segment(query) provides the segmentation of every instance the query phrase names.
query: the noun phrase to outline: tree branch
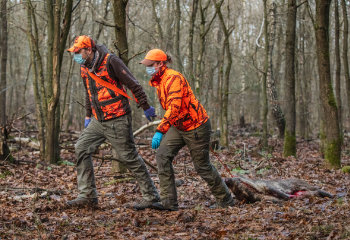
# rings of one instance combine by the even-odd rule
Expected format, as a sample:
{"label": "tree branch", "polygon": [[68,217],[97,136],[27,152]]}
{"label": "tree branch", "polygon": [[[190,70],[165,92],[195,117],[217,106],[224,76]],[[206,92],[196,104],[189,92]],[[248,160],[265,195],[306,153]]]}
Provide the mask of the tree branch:
{"label": "tree branch", "polygon": [[149,34],[150,36],[154,41],[154,42],[158,42],[157,41],[153,36],[153,34],[148,31],[135,23],[133,21],[130,17],[129,14],[126,14],[127,17],[131,24],[136,27]]}
{"label": "tree branch", "polygon": [[207,36],[206,35],[210,29],[211,26],[215,18],[216,18],[217,13],[215,10],[215,13],[213,17],[209,23],[206,30],[203,35],[203,36]]}
{"label": "tree branch", "polygon": [[75,12],[74,11],[78,6],[80,4],[81,0],[79,0],[73,8],[71,12]]}
{"label": "tree branch", "polygon": [[304,4],[308,2],[308,0],[305,1],[296,6],[296,8],[298,8]]}
{"label": "tree branch", "polygon": [[92,4],[88,4],[88,7],[92,9],[93,15],[92,13],[94,21],[108,27],[114,27],[118,29],[119,31],[120,29],[120,28],[117,24],[108,22],[109,21],[104,20],[104,17],[99,14],[93,6],[89,6]]}
{"label": "tree branch", "polygon": [[308,13],[313,24],[313,25],[315,29],[315,22],[312,12],[310,5],[309,5],[308,1],[306,1],[307,5]]}
{"label": "tree branch", "polygon": [[131,57],[128,59],[128,62],[134,58],[146,52],[146,50],[142,50],[144,51],[140,51],[140,52],[135,54]]}
{"label": "tree branch", "polygon": [[118,29],[119,31],[120,27],[118,25],[114,24],[111,23],[104,20],[96,20],[94,21],[108,27],[114,27]]}

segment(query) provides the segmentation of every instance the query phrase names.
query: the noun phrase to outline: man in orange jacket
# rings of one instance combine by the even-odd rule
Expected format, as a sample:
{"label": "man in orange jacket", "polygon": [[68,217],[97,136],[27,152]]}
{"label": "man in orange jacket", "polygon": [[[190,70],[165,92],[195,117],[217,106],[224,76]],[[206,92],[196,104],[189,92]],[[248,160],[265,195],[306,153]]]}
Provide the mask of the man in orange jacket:
{"label": "man in orange jacket", "polygon": [[162,204],[164,209],[173,210],[177,210],[178,206],[174,172],[172,164],[173,159],[181,148],[187,145],[190,151],[193,163],[197,172],[207,183],[212,193],[216,198],[218,207],[226,207],[234,205],[234,201],[226,185],[221,178],[215,167],[210,163],[209,154],[209,148],[211,127],[209,118],[204,108],[195,97],[187,81],[182,74],[167,67],[167,63],[171,62],[171,58],[160,49],[154,49],[149,51],[141,63],[146,66],[147,73],[151,76],[150,85],[156,88],[161,105],[166,111],[162,120],[158,126],[155,134],[152,140],[152,148],[157,150],[156,157],[160,182],[160,195]]}
{"label": "man in orange jacket", "polygon": [[[143,160],[137,153],[134,142],[131,123],[131,110],[124,85],[130,89],[134,95],[138,103],[143,109],[147,118],[151,121],[151,118],[156,116],[154,109],[148,103],[147,97],[142,87],[122,61],[117,55],[110,54],[105,46],[96,44],[90,37],[84,35],[76,38],[73,45],[68,51],[73,53],[74,60],[81,65],[81,75],[86,91],[86,113],[85,128],[78,140],[75,146],[75,150],[77,159],[77,177],[79,194],[77,198],[67,202],[67,206],[82,207],[88,205],[96,206],[98,202],[91,154],[107,139],[118,154],[119,158],[134,175],[140,185],[140,189],[143,196],[142,201],[134,206],[138,211],[147,208],[154,208],[153,204],[159,202],[159,195],[149,174]],[[95,79],[102,81],[99,83]]]}

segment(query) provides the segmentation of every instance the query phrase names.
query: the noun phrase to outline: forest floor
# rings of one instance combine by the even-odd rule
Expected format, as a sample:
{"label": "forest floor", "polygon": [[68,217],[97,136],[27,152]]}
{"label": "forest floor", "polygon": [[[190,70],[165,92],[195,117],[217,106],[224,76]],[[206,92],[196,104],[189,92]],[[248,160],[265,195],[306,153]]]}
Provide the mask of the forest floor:
{"label": "forest floor", "polygon": [[[233,175],[238,173],[253,178],[271,179],[278,178],[296,178],[303,179],[335,195],[334,199],[313,197],[291,200],[278,203],[263,201],[250,204],[239,202],[232,208],[224,209],[210,209],[209,207],[215,200],[204,182],[195,172],[187,148],[181,150],[174,162],[176,178],[183,180],[183,184],[177,188],[180,210],[173,212],[151,210],[135,211],[129,206],[140,198],[140,192],[133,178],[117,179],[111,172],[111,162],[94,159],[96,182],[99,194],[99,208],[95,210],[87,209],[65,209],[64,202],[77,196],[76,169],[71,163],[75,163],[75,157],[71,150],[62,149],[62,165],[49,165],[41,163],[38,159],[38,152],[21,144],[11,143],[13,154],[19,163],[15,164],[0,161],[0,239],[247,239],[350,239],[350,174],[345,174],[338,170],[329,170],[324,167],[324,162],[320,155],[317,141],[305,141],[298,139],[298,149],[297,158],[283,158],[281,154],[283,149],[282,140],[271,137],[269,144],[271,148],[270,152],[263,152],[259,143],[259,134],[253,129],[231,128],[231,144],[229,149],[217,151],[218,157],[225,162]],[[346,136],[343,150],[342,165],[350,165],[350,138]],[[146,145],[139,148],[139,153],[147,160],[156,165],[154,152]],[[223,177],[229,177],[229,173],[212,153],[211,160]],[[66,145],[74,146],[77,134],[65,134],[61,141]],[[159,181],[155,171],[149,167],[152,178],[159,188]],[[145,143],[144,136],[151,137],[151,132],[146,132],[141,140]],[[110,152],[107,150],[100,150],[100,156]]]}

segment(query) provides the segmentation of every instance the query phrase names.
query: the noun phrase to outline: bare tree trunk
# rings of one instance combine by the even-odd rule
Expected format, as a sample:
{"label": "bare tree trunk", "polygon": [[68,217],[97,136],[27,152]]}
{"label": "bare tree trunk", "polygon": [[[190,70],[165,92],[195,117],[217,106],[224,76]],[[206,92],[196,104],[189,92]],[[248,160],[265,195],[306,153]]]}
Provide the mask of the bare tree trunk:
{"label": "bare tree trunk", "polygon": [[214,15],[207,25],[206,23],[207,21],[207,11],[210,4],[210,0],[209,0],[205,6],[202,5],[202,0],[199,0],[200,20],[199,33],[200,31],[199,51],[196,62],[195,69],[195,81],[194,85],[196,96],[196,97],[200,99],[200,93],[201,87],[200,89],[201,82],[203,75],[202,64],[203,66],[203,58],[205,50],[206,37],[214,20],[216,16],[217,12]]}
{"label": "bare tree trunk", "polygon": [[24,88],[21,94],[22,96],[22,100],[21,98],[22,103],[25,103],[26,102],[26,98],[27,86],[31,70],[32,70],[32,61],[30,61],[27,71],[25,81]]}
{"label": "bare tree trunk", "polygon": [[5,126],[0,126],[0,160],[12,161],[12,157],[10,153],[9,146],[8,148],[7,140],[8,136],[7,135],[7,131]]}
{"label": "bare tree trunk", "polygon": [[[279,15],[285,12],[283,7],[279,12],[277,7],[274,20],[275,21],[274,25],[276,25],[277,31],[276,29],[275,39],[277,39],[276,48],[276,56],[274,60],[274,76],[276,83],[278,91],[280,94],[280,98],[283,99],[284,97],[283,93],[283,89],[282,87],[284,83],[284,75],[283,71],[281,71],[284,55],[285,34],[283,27],[284,27],[282,23],[281,22],[283,18],[281,17],[278,18]],[[281,4],[285,5],[283,0]],[[283,104],[280,105],[284,106]]]}
{"label": "bare tree trunk", "polygon": [[[108,15],[109,10],[109,6],[110,0],[106,0],[105,5],[103,19],[106,19]],[[101,35],[104,25],[103,24],[99,24],[98,29],[96,36],[96,41],[99,41],[99,39]],[[82,27],[81,29],[83,29]]]}
{"label": "bare tree trunk", "polygon": [[[58,163],[60,152],[59,144],[60,108],[59,104],[60,92],[60,77],[63,55],[64,49],[71,23],[71,16],[73,1],[71,0],[67,1],[66,3],[64,16],[62,16],[62,9],[63,5],[61,0],[56,0],[52,6],[48,8],[48,36],[53,36],[52,40],[48,40],[48,46],[52,46],[52,51],[49,47],[48,56],[48,66],[47,71],[48,81],[48,103],[46,125],[46,142],[47,140],[46,149],[46,161],[53,163]],[[52,4],[52,0],[48,0],[47,4]],[[63,19],[62,28],[61,27],[61,22]]]}
{"label": "bare tree trunk", "polygon": [[[195,67],[195,78],[194,87],[197,98],[201,99],[200,98],[200,87],[202,72],[202,66],[203,58],[205,47],[205,35],[207,34],[204,34],[205,30],[205,23],[206,21],[205,16],[206,12],[205,10],[208,6],[207,6],[203,8],[202,4],[202,0],[199,0],[200,20],[200,24],[199,28],[200,32],[199,51],[196,62]],[[210,1],[208,1],[208,5],[209,5]]]}
{"label": "bare tree trunk", "polygon": [[316,17],[315,24],[316,46],[318,63],[319,81],[319,85],[321,108],[321,148],[327,163],[330,167],[340,168],[341,143],[341,139],[339,131],[338,117],[337,110],[337,106],[332,87],[330,69],[329,46],[329,37],[328,33],[329,27],[329,12],[331,0],[316,0]]}
{"label": "bare tree trunk", "polygon": [[272,22],[269,21],[268,27],[269,41],[269,65],[267,75],[267,85],[269,96],[272,114],[276,122],[279,132],[280,139],[281,138],[283,138],[285,129],[285,119],[279,102],[277,90],[274,73],[273,62],[273,55],[274,47],[276,32],[276,22],[277,14],[276,12],[277,6],[274,2],[272,8]]}
{"label": "bare tree trunk", "polygon": [[225,48],[222,48],[221,51],[219,63],[218,74],[218,87],[217,91],[218,105],[219,114],[220,113],[218,117],[218,122],[217,127],[219,127],[221,131],[220,134],[220,138],[222,135],[224,123],[222,122],[224,121],[222,112],[223,110],[223,103],[224,95],[223,97],[224,79],[224,66],[225,60],[224,62],[225,54]]}
{"label": "bare tree trunk", "polygon": [[0,160],[11,160],[10,155],[10,151],[6,139],[7,141],[6,123],[7,119],[6,114],[6,94],[7,80],[6,75],[7,71],[7,55],[8,43],[7,16],[8,12],[7,11],[7,0],[1,0],[0,5],[1,12],[0,23],[0,60],[1,64],[0,69]]}
{"label": "bare tree trunk", "polygon": [[[262,88],[261,84],[258,84],[257,89],[257,94],[255,102],[256,103],[255,108],[254,120],[257,122],[261,122],[262,111],[261,104],[261,92],[262,92],[261,88]],[[260,82],[261,76],[258,71],[257,73],[256,71],[256,78],[258,82]]]}
{"label": "bare tree trunk", "polygon": [[[223,2],[222,0],[219,4],[216,0],[213,0],[214,4],[215,4],[216,12],[219,18],[221,27],[224,33],[225,38],[224,39],[224,46],[226,57],[226,62],[227,60],[226,67],[223,82],[222,92],[221,92],[223,97],[222,102],[222,124],[221,128],[222,130],[221,141],[221,145],[226,146],[228,146],[229,142],[228,135],[228,101],[229,91],[230,73],[232,65],[232,55],[230,49],[230,41],[229,41],[233,28],[227,27],[221,11],[221,7]],[[229,9],[229,4],[228,7],[228,12],[230,12]]]}
{"label": "bare tree trunk", "polygon": [[[216,52],[218,65],[217,68],[218,68],[216,88],[215,100],[213,103],[214,108],[216,113],[218,112],[221,113],[222,100],[221,91],[222,93],[221,85],[222,87],[223,71],[224,59],[225,49],[221,48],[222,38],[222,29],[218,29],[216,36],[216,40],[219,44],[216,48]],[[221,128],[222,122],[222,114],[216,114],[214,116],[213,114],[212,125],[213,129],[218,130],[216,129]]]}
{"label": "bare tree trunk", "polygon": [[[212,103],[216,102],[215,101],[214,96],[214,90],[213,92],[214,86],[214,72],[218,66],[217,64],[214,66],[210,67],[210,71],[208,73],[208,81],[209,81],[208,85],[208,89],[205,100],[205,104],[204,102],[203,104],[208,106],[207,111],[208,112],[210,117],[211,117],[214,115],[213,110]],[[216,108],[215,111],[215,115],[217,111],[217,109]]]}
{"label": "bare tree trunk", "polygon": [[156,23],[156,29],[158,36],[159,41],[158,45],[159,45],[161,49],[163,49],[165,45],[164,41],[163,32],[160,22],[160,18],[158,16],[156,9],[156,0],[151,0],[152,4],[152,14],[154,19]]}
{"label": "bare tree trunk", "polygon": [[[61,8],[62,0],[46,0],[45,3],[46,7],[47,21],[48,26],[47,29],[47,46],[48,48],[46,62],[46,77],[45,81],[47,85],[46,84],[47,100],[47,109],[46,128],[47,138],[52,138],[51,140],[47,139],[48,143],[46,146],[52,152],[48,153],[46,150],[46,159],[52,159],[56,156],[53,156],[54,150],[53,152],[50,148],[54,147],[55,125],[55,113],[57,104],[56,100],[57,94],[57,88],[55,91],[54,88],[60,86],[57,83],[57,76],[56,68],[58,63],[57,59],[58,55],[57,43],[60,32],[60,20]],[[52,147],[47,145],[52,144]],[[52,134],[48,133],[52,131]]]}
{"label": "bare tree trunk", "polygon": [[339,130],[341,134],[342,132],[342,112],[341,89],[340,83],[341,73],[341,68],[340,45],[339,40],[340,42],[340,34],[339,17],[339,13],[338,0],[334,0],[334,8],[335,28],[335,39],[334,37],[335,43],[335,69],[336,67],[335,74],[335,87],[336,97],[338,110],[339,126]]}
{"label": "bare tree trunk", "polygon": [[65,117],[64,117],[66,112],[67,98],[68,97],[68,101],[69,102],[70,95],[68,96],[68,94],[68,92],[71,86],[72,85],[70,81],[72,77],[73,70],[75,62],[73,62],[73,58],[70,58],[69,63],[69,69],[68,71],[66,83],[64,89],[64,95],[62,104],[63,106],[61,113],[61,117],[60,117],[62,120],[61,124],[60,129],[63,129],[63,126]]}
{"label": "bare tree trunk", "polygon": [[[61,7],[62,2],[60,0],[55,3],[52,9],[49,6],[48,17],[49,23],[48,32],[48,36],[52,36],[52,40],[48,40],[49,51],[48,52],[47,72],[48,92],[48,107],[46,123],[46,155],[45,160],[51,163],[56,163],[59,159],[59,151],[56,150],[59,149],[59,145],[57,133],[58,129],[56,129],[56,120],[59,121],[60,115],[55,113],[58,109],[60,92],[60,82],[59,41],[61,31],[60,27]],[[48,4],[53,2],[49,0]],[[50,24],[52,20],[53,25]]]}
{"label": "bare tree trunk", "polygon": [[192,84],[194,83],[194,67],[193,62],[194,64],[193,53],[193,47],[194,29],[197,12],[198,6],[198,1],[200,0],[193,0],[192,2],[191,17],[189,29],[189,54],[188,59],[189,57],[188,65],[187,74],[189,77],[190,85],[193,86]]}
{"label": "bare tree trunk", "polygon": [[341,0],[342,9],[344,26],[343,27],[343,52],[342,56],[343,62],[346,87],[347,104],[348,108],[348,116],[350,116],[350,76],[348,58],[348,20],[347,5],[345,0]]}
{"label": "bare tree trunk", "polygon": [[285,70],[285,85],[286,115],[286,126],[284,138],[284,151],[283,153],[285,157],[290,156],[296,156],[296,135],[295,131],[296,125],[296,114],[295,91],[295,49],[296,27],[296,17],[297,11],[296,0],[288,0],[287,23],[286,34],[285,57],[286,55]]}
{"label": "bare tree trunk", "polygon": [[[59,107],[60,87],[60,75],[64,50],[71,23],[71,17],[73,1],[68,0],[63,4],[61,0],[48,0],[45,2],[47,18],[47,42],[48,48],[46,57],[47,63],[43,64],[39,49],[39,33],[33,6],[31,1],[27,0],[27,34],[30,45],[33,67],[33,84],[36,101],[36,108],[38,125],[41,157],[51,163],[56,163],[59,159],[60,106]],[[65,10],[64,16],[60,13],[64,4]],[[43,67],[46,65],[45,82]]]}
{"label": "bare tree trunk", "polygon": [[[160,43],[157,43],[157,46],[162,46],[159,48],[172,52],[174,52],[174,34],[175,36],[174,29],[175,21],[176,21],[175,17],[176,17],[174,13],[175,9],[174,5],[175,1],[173,0],[166,0],[166,11],[167,17],[165,21],[161,21],[160,18],[156,10],[154,12],[157,14],[153,17],[157,18],[156,21],[160,21],[163,22],[161,24],[157,25],[157,30],[156,28],[157,33],[159,32],[164,32],[162,33],[163,39]],[[160,4],[164,2],[164,1],[157,0],[158,4]],[[163,28],[166,31],[163,31],[161,26],[165,26]],[[174,61],[176,60],[174,55]]]}
{"label": "bare tree trunk", "polygon": [[74,107],[76,105],[72,104],[73,100],[76,95],[77,82],[73,81],[72,80],[71,87],[69,89],[70,93],[69,94],[68,103],[69,101],[69,106],[67,110],[67,114],[65,118],[66,120],[67,118],[67,122],[65,127],[65,131],[67,132],[73,121]]}
{"label": "bare tree trunk", "polygon": [[[305,47],[307,40],[308,33],[306,32],[307,27],[305,25],[305,17],[307,14],[307,9],[306,6],[301,14],[300,20],[299,35],[299,48],[297,52],[301,53],[300,54],[300,61],[298,61],[299,71],[300,74],[296,74],[298,77],[300,100],[300,111],[297,115],[298,119],[299,131],[300,135],[305,139],[309,139],[309,123],[308,119],[309,113],[308,114],[311,98],[310,90],[310,85],[308,77],[309,72],[308,69],[310,65],[310,61],[307,61],[305,53]],[[298,58],[295,59],[298,60]]]}
{"label": "bare tree trunk", "polygon": [[116,46],[117,47],[119,52],[119,56],[126,65],[128,65],[129,60],[128,55],[129,50],[128,47],[127,37],[126,20],[126,9],[128,1],[129,0],[113,0],[113,6],[114,12],[113,10],[114,19],[116,27],[114,28],[115,32]]}
{"label": "bare tree trunk", "polygon": [[[239,104],[239,110],[238,114],[239,118],[239,124],[240,128],[245,128],[246,124],[246,110],[245,110],[247,106],[246,101],[246,96],[247,76],[247,72],[245,71],[241,74],[240,81],[240,89]],[[238,48],[241,49],[242,53],[243,56],[247,56],[247,54],[249,46],[248,47],[249,39],[246,40],[248,41],[244,41],[242,42],[238,37],[237,42]],[[247,34],[248,36],[250,35],[246,33],[250,30],[247,30],[248,24],[245,22],[248,16],[248,14],[242,14],[241,19],[242,23],[240,29],[237,29],[237,31],[241,31],[243,35]],[[242,4],[244,10],[246,8],[248,4],[244,1],[243,0]],[[241,45],[240,47],[240,43],[241,41]]]}
{"label": "bare tree trunk", "polygon": [[[14,85],[7,86],[7,82],[6,84],[5,93],[6,98],[5,102],[6,104],[6,108],[4,109],[7,109],[4,116],[5,116],[6,119],[6,115],[11,115],[15,105],[14,102],[14,91],[15,87],[12,86]],[[16,78],[15,72],[13,66],[16,64],[14,60],[14,57],[10,58],[7,64],[5,65],[8,65],[10,76],[13,76],[15,80]],[[8,70],[5,71],[8,72]],[[14,84],[16,83],[11,83]],[[17,62],[18,64],[18,61]]]}
{"label": "bare tree trunk", "polygon": [[27,36],[29,43],[31,54],[31,60],[33,64],[33,88],[35,100],[36,118],[37,122],[38,134],[38,139],[40,143],[40,156],[41,160],[44,160],[45,154],[45,147],[46,143],[45,138],[45,129],[46,105],[46,95],[44,86],[43,67],[42,59],[39,51],[38,34],[38,29],[34,13],[34,9],[31,1],[27,0]]}
{"label": "bare tree trunk", "polygon": [[0,6],[1,12],[1,20],[0,18],[1,23],[0,28],[1,28],[0,33],[0,58],[1,56],[0,63],[1,61],[0,70],[0,127],[4,127],[6,124],[7,119],[6,114],[6,96],[7,80],[6,76],[7,72],[7,48],[8,50],[7,42],[8,38],[7,21],[7,0],[1,0],[0,4],[2,5]]}
{"label": "bare tree trunk", "polygon": [[[128,55],[129,50],[128,47],[127,32],[126,23],[126,13],[128,0],[113,0],[114,18],[115,23],[116,25],[115,29],[116,45],[119,51],[119,56],[125,64],[126,65],[128,65],[129,60]],[[113,171],[122,174],[126,172],[127,170],[126,166],[119,162],[115,161],[113,162],[112,163],[113,167]],[[117,158],[117,154],[113,151],[113,155]]]}
{"label": "bare tree trunk", "polygon": [[175,40],[174,44],[175,50],[176,63],[177,69],[181,72],[183,72],[183,68],[181,56],[180,45],[180,29],[181,31],[180,25],[181,15],[180,0],[175,0],[176,9],[175,12],[176,19],[175,24]]}
{"label": "bare tree trunk", "polygon": [[267,0],[263,0],[264,8],[264,18],[265,22],[264,26],[265,46],[265,51],[264,70],[262,83],[263,85],[262,91],[263,103],[263,146],[266,150],[268,147],[268,137],[267,120],[268,110],[267,89],[267,77],[269,65],[269,49],[270,43],[269,45],[268,24],[268,17]]}

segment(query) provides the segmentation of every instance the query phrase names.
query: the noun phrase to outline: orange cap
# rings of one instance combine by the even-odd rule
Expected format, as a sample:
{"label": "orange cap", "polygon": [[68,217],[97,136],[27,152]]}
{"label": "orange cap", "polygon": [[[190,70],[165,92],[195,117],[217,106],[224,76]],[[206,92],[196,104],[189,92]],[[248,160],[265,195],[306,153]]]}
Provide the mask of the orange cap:
{"label": "orange cap", "polygon": [[147,53],[145,57],[140,63],[140,64],[149,65],[153,64],[154,62],[167,61],[167,56],[162,50],[158,49],[152,49]]}
{"label": "orange cap", "polygon": [[85,35],[83,35],[75,38],[73,46],[71,48],[67,49],[67,51],[72,52],[77,52],[81,49],[87,48],[91,48],[95,46],[95,44],[93,40],[89,37]]}

